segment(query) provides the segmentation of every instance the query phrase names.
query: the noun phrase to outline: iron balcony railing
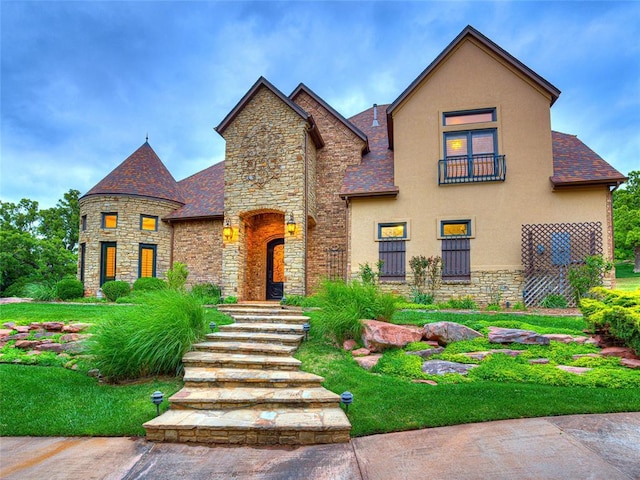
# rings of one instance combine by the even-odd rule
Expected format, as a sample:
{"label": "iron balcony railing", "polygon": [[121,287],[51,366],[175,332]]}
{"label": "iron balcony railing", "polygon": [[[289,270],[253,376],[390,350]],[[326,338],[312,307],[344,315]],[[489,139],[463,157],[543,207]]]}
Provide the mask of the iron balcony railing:
{"label": "iron balcony railing", "polygon": [[456,156],[448,157],[438,161],[439,177],[439,184],[453,184],[483,182],[504,181],[506,176],[506,164],[504,155],[484,154],[478,154],[470,156]]}

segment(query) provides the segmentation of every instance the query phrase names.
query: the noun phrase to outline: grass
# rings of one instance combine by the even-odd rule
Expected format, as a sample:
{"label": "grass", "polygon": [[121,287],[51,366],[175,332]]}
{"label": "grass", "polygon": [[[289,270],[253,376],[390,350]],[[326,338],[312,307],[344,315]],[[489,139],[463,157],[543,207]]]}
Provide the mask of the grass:
{"label": "grass", "polygon": [[633,263],[629,262],[620,262],[615,265],[616,271],[616,289],[627,291],[633,291],[640,288],[640,273],[633,273]]}

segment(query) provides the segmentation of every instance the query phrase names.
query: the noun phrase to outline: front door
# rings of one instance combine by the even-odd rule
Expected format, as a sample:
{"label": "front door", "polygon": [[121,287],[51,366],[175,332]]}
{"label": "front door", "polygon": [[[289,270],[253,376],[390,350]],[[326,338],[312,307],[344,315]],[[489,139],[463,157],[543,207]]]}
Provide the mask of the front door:
{"label": "front door", "polygon": [[266,283],[266,300],[280,300],[283,296],[284,272],[284,239],[280,238],[281,239],[274,239],[267,244],[267,268],[266,272],[267,276]]}

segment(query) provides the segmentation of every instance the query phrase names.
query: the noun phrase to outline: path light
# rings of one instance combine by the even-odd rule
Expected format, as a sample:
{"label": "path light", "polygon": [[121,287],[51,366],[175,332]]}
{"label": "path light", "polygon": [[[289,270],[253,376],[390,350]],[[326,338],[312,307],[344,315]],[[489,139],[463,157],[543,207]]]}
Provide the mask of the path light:
{"label": "path light", "polygon": [[215,332],[214,331],[216,328],[216,323],[214,322],[210,322],[209,325],[211,332]]}
{"label": "path light", "polygon": [[296,230],[296,223],[293,216],[293,212],[291,212],[288,220],[286,224],[287,231],[290,236],[294,235]]}
{"label": "path light", "polygon": [[305,334],[305,340],[308,340],[308,335],[310,328],[310,324],[308,323],[304,323],[303,326],[303,330]]}
{"label": "path light", "polygon": [[353,403],[353,395],[350,391],[346,391],[341,394],[340,399],[341,397],[341,403],[345,405],[346,410],[347,414],[348,412],[349,405]]}
{"label": "path light", "polygon": [[228,218],[227,218],[224,225],[223,230],[223,235],[224,239],[228,241],[232,239],[233,234],[233,230],[230,224],[230,222]]}
{"label": "path light", "polygon": [[157,416],[161,415],[160,414],[160,405],[163,401],[163,398],[164,394],[160,391],[155,391],[151,396],[151,400],[154,405],[156,405],[157,409]]}

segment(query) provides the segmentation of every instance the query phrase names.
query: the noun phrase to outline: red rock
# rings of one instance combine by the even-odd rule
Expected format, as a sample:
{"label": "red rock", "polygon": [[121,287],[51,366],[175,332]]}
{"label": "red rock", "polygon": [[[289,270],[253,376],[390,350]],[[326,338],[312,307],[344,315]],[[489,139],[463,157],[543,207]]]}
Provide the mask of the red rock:
{"label": "red rock", "polygon": [[626,347],[606,347],[601,350],[600,353],[603,356],[614,356],[622,358],[631,359],[638,359],[638,358],[632,348]]}
{"label": "red rock", "polygon": [[355,340],[351,339],[350,339],[343,342],[343,349],[347,351],[351,351],[352,350],[357,346],[357,342]]}
{"label": "red rock", "polygon": [[371,370],[378,362],[382,355],[380,354],[373,354],[368,356],[362,357],[357,357],[353,359],[363,368],[367,370]]}
{"label": "red rock", "polygon": [[37,330],[42,328],[42,323],[38,322],[32,322],[29,326],[28,328],[31,330]]}
{"label": "red rock", "polygon": [[79,331],[83,331],[88,329],[88,328],[92,326],[92,324],[79,322],[76,322],[67,326],[74,329],[79,329]]}
{"label": "red rock", "polygon": [[13,330],[16,324],[14,323],[16,322],[6,322],[2,325],[6,328]]}
{"label": "red rock", "polygon": [[596,353],[590,353],[586,354],[577,354],[572,356],[573,361],[574,360],[577,360],[584,357],[591,358],[601,358],[601,355],[600,355]]}
{"label": "red rock", "polygon": [[592,368],[581,367],[567,366],[563,365],[559,365],[556,367],[566,372],[573,373],[579,375],[580,375],[592,370]]}
{"label": "red rock", "polygon": [[355,350],[354,350],[351,352],[354,357],[360,357],[370,355],[371,351],[365,348],[360,348]]}
{"label": "red rock", "polygon": [[489,330],[488,338],[490,343],[511,343],[530,344],[547,345],[551,342],[549,339],[532,331],[527,330],[503,328],[490,326],[488,330]]}
{"label": "red rock", "polygon": [[623,358],[620,360],[620,364],[629,368],[635,369],[640,368],[640,360],[637,359],[633,359]]}
{"label": "red rock", "polygon": [[61,353],[63,350],[63,346],[59,343],[44,343],[37,346],[36,349],[42,351],[51,351],[57,353]]}
{"label": "red rock", "polygon": [[27,355],[31,356],[35,355],[39,355],[43,353],[42,351],[36,350],[31,350],[27,352]]}
{"label": "red rock", "polygon": [[485,351],[481,351],[479,352],[469,352],[463,353],[463,355],[471,359],[482,361],[485,358],[493,352]]}
{"label": "red rock", "polygon": [[531,359],[527,362],[530,364],[547,364],[550,362],[549,359],[545,358],[540,358],[536,359]]}
{"label": "red rock", "polygon": [[77,341],[80,337],[80,335],[76,333],[71,333],[63,335],[62,335],[59,340],[62,343]]}
{"label": "red rock", "polygon": [[443,346],[453,342],[465,340],[471,340],[478,337],[482,337],[482,334],[466,326],[453,322],[448,322],[444,321],[427,324],[424,327],[424,336],[427,340],[436,341]]}
{"label": "red rock", "polygon": [[38,341],[32,340],[18,340],[14,345],[15,348],[17,348],[25,350],[29,350],[35,348],[39,343]]}
{"label": "red rock", "polygon": [[10,329],[0,329],[0,337],[4,337],[9,336],[12,332],[14,330]]}
{"label": "red rock", "polygon": [[572,343],[574,340],[572,336],[567,334],[544,334],[543,337],[547,338],[552,341],[556,341],[562,343]]}
{"label": "red rock", "polygon": [[43,322],[41,327],[48,331],[61,331],[64,326],[64,322]]}
{"label": "red rock", "polygon": [[366,348],[372,351],[382,351],[389,348],[401,348],[412,342],[416,342],[422,340],[423,330],[417,327],[402,326],[374,320],[363,320],[364,329],[362,338]]}
{"label": "red rock", "polygon": [[66,325],[62,327],[62,332],[67,333],[77,333],[81,331],[79,327],[74,326],[70,325]]}
{"label": "red rock", "polygon": [[29,327],[27,326],[17,326],[13,329],[18,333],[28,333],[29,331]]}
{"label": "red rock", "polygon": [[30,335],[27,333],[16,333],[18,334],[14,334],[4,338],[6,339],[4,340],[21,340],[26,338]]}

